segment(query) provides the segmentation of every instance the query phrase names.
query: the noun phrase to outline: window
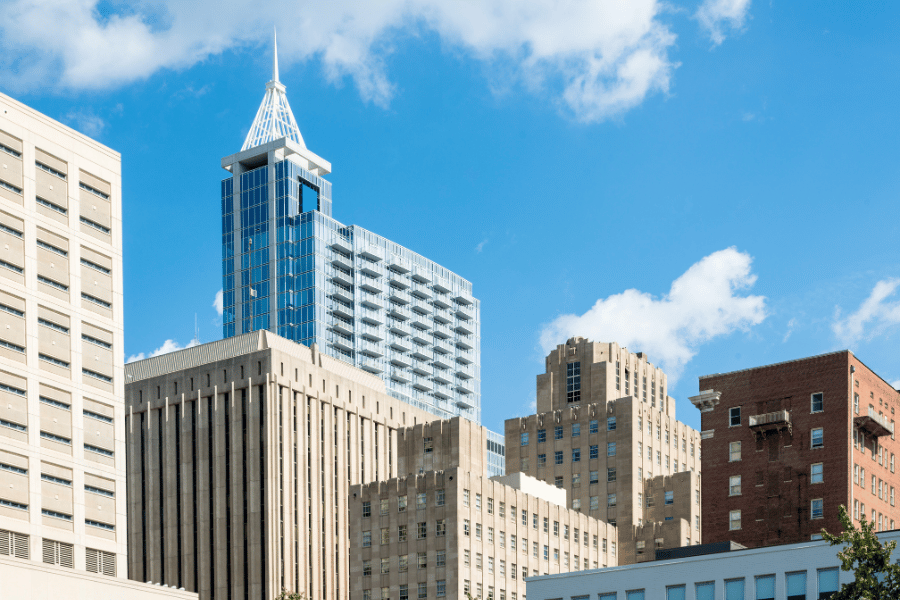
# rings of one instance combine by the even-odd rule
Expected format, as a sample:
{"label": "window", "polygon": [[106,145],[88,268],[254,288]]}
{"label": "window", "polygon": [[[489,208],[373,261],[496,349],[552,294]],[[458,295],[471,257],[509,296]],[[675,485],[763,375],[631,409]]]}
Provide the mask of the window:
{"label": "window", "polygon": [[363,518],[366,518],[371,517],[371,502],[362,502],[362,514]]}
{"label": "window", "polygon": [[744,600],[745,596],[745,581],[742,577],[741,579],[725,580],[725,600]]}
{"label": "window", "polygon": [[480,523],[476,523],[475,526],[475,536],[477,540],[483,539],[482,538],[482,526]]}
{"label": "window", "polygon": [[729,478],[729,496],[736,496],[741,495],[741,475],[736,475]]}
{"label": "window", "polygon": [[543,545],[543,559],[546,561],[550,560],[549,559],[549,546],[547,545]]}
{"label": "window", "polygon": [[823,403],[823,393],[815,393],[811,395],[811,412],[814,413],[821,412],[824,410]]}
{"label": "window", "polygon": [[494,512],[494,499],[489,497],[487,500],[487,513],[489,514],[493,514]]}
{"label": "window", "polygon": [[858,394],[854,394],[854,413],[859,414],[860,399]]}
{"label": "window", "polygon": [[437,580],[436,585],[436,597],[446,597],[446,580]]}
{"label": "window", "polygon": [[567,364],[566,370],[567,372],[567,377],[566,381],[567,385],[567,403],[580,402],[580,362],[572,362]]}
{"label": "window", "polygon": [[824,439],[823,428],[816,428],[811,430],[811,448],[820,448],[824,446]]}
{"label": "window", "polygon": [[418,552],[417,555],[417,563],[419,569],[423,569],[427,568],[427,552]]}
{"label": "window", "polygon": [[388,574],[390,571],[390,559],[388,558],[381,558],[381,574]]}
{"label": "window", "polygon": [[403,573],[408,571],[408,555],[400,555],[399,558],[399,569],[398,567],[399,572]]}
{"label": "window", "polygon": [[544,467],[546,464],[546,454],[542,453],[543,454],[538,454],[538,458],[537,465],[540,469],[540,467]]}
{"label": "window", "polygon": [[581,499],[579,498],[574,498],[572,501],[572,509],[576,510],[580,510],[581,508]]}
{"label": "window", "polygon": [[[823,463],[816,463],[811,465],[810,470],[810,483],[813,484],[819,483],[823,483]],[[854,472],[856,472],[856,465],[854,468]]]}
{"label": "window", "polygon": [[563,439],[563,427],[561,426],[556,426],[555,429],[555,440],[559,440]]}
{"label": "window", "polygon": [[579,437],[580,435],[580,424],[576,423],[573,423],[571,429],[571,437]]}
{"label": "window", "polygon": [[715,600],[715,582],[703,582],[695,584],[695,596],[696,600]]}
{"label": "window", "polygon": [[636,590],[626,591],[626,600],[645,600],[645,593],[643,589],[639,589],[641,590]]}
{"label": "window", "polygon": [[590,471],[589,478],[589,482],[590,484],[594,484],[599,482],[599,471]]}
{"label": "window", "polygon": [[381,545],[385,545],[389,544],[390,540],[389,533],[389,528],[380,528],[380,541]]}
{"label": "window", "polygon": [[729,530],[741,530],[741,510],[734,510],[729,512]]}
{"label": "window", "polygon": [[403,542],[407,541],[407,525],[398,525],[398,541]]}
{"label": "window", "polygon": [[409,593],[407,584],[401,584],[399,587],[399,600],[409,600]]}
{"label": "window", "polygon": [[435,491],[436,506],[445,506],[445,489],[439,489]]}
{"label": "window", "polygon": [[371,531],[363,531],[362,534],[362,547],[371,547]]}
{"label": "window", "polygon": [[756,593],[756,600],[774,600],[775,596],[775,575],[765,575],[761,576],[757,576],[755,581]]}
{"label": "window", "polygon": [[599,508],[599,497],[597,496],[591,496],[590,499],[590,510],[598,510]]}
{"label": "window", "polygon": [[545,516],[543,519],[543,532],[545,533],[549,533],[549,519]]}
{"label": "window", "polygon": [[475,507],[476,511],[481,511],[482,507],[482,496],[480,493],[476,493],[475,498]]}
{"label": "window", "polygon": [[818,598],[826,598],[838,591],[838,568],[831,568],[827,569],[821,569],[817,571],[818,594]]}
{"label": "window", "polygon": [[562,465],[564,460],[563,451],[555,451],[555,465]]}
{"label": "window", "polygon": [[686,585],[677,585],[675,586],[667,586],[666,591],[666,600],[685,600],[686,596]]}
{"label": "window", "polygon": [[424,453],[429,454],[433,453],[434,447],[434,442],[432,437],[423,437],[424,447]]}
{"label": "window", "polygon": [[494,543],[494,528],[492,527],[487,527],[487,543],[492,544]]}
{"label": "window", "polygon": [[540,443],[545,443],[546,441],[546,430],[544,429],[539,429],[537,432],[537,442]]}
{"label": "window", "polygon": [[811,519],[823,519],[823,499],[815,499],[811,501]]}
{"label": "window", "polygon": [[598,422],[598,420],[591,420],[589,426],[589,433],[593,434],[598,433],[599,429]]}
{"label": "window", "polygon": [[[732,462],[741,461],[741,441],[731,442],[729,445],[729,461]],[[692,445],[692,451],[693,449],[693,443]]]}
{"label": "window", "polygon": [[[426,522],[419,522],[417,525],[417,539],[425,539],[427,536],[427,527]],[[385,531],[387,530],[382,530]]]}
{"label": "window", "polygon": [[672,491],[666,491],[665,493],[665,497],[664,501],[665,505],[672,505],[674,502],[674,492]]}
{"label": "window", "polygon": [[389,508],[389,499],[381,499],[380,502],[380,515],[383,516],[388,514]]}
{"label": "window", "polygon": [[529,442],[529,436],[528,432],[524,432],[520,434],[520,445],[523,446],[527,446]]}
{"label": "window", "polygon": [[564,485],[564,478],[561,476],[556,476],[555,479],[555,486],[558,488],[562,488]]}
{"label": "window", "polygon": [[610,482],[614,482],[618,479],[616,479],[617,475],[616,468],[608,468],[607,471],[607,481]]}
{"label": "window", "polygon": [[483,566],[483,561],[482,554],[480,553],[476,553],[476,558],[475,565],[477,570],[482,570]]}
{"label": "window", "polygon": [[617,417],[613,416],[612,417],[608,417],[607,422],[607,431],[615,431],[616,429],[616,418]]}
{"label": "window", "polygon": [[466,518],[464,521],[463,533],[464,531],[464,536],[470,536],[470,521]]}
{"label": "window", "polygon": [[573,463],[578,462],[580,462],[581,451],[580,447],[572,450],[572,461]]}
{"label": "window", "polygon": [[[419,582],[417,586],[417,596],[418,600],[423,600],[427,598],[427,583],[423,582]],[[383,600],[388,600],[389,596],[383,594]]]}
{"label": "window", "polygon": [[608,457],[612,457],[616,455],[616,442],[608,442],[607,445],[607,455]]}
{"label": "window", "polygon": [[465,507],[469,507],[470,503],[470,491],[464,488],[463,493],[463,506]]}
{"label": "window", "polygon": [[617,499],[616,494],[608,494],[608,499],[607,506],[611,508],[616,507],[616,503]]}
{"label": "window", "polygon": [[406,494],[398,497],[398,513],[402,513],[405,512],[407,505],[407,498]]}
{"label": "window", "polygon": [[598,445],[591,445],[589,448],[589,453],[590,459],[597,459],[599,456],[599,449]]}
{"label": "window", "polygon": [[372,573],[372,571],[371,560],[364,560],[363,563],[363,576],[366,577],[370,577]]}
{"label": "window", "polygon": [[734,407],[729,409],[729,413],[730,425],[732,427],[736,426],[740,426],[741,422],[741,407]]}

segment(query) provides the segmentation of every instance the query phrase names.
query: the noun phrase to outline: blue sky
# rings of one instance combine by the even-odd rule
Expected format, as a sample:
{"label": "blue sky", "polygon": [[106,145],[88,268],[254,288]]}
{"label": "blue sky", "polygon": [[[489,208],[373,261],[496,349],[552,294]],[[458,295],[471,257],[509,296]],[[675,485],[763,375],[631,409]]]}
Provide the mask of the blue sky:
{"label": "blue sky", "polygon": [[530,413],[545,350],[574,333],[644,351],[668,372],[681,420],[698,427],[700,414],[687,402],[701,376],[848,348],[891,383],[900,380],[895,344],[900,330],[900,258],[898,248],[900,5],[728,0],[696,2],[573,2],[489,0],[479,3],[389,0],[361,8],[350,2],[256,3],[251,12],[239,3],[198,0],[192,3],[46,2],[6,1],[0,32],[0,90],[122,152],[125,251],[126,357],[187,344],[194,335],[195,314],[203,342],[221,337],[220,318],[213,304],[220,282],[219,159],[240,149],[271,73],[271,25],[278,25],[282,80],[308,148],[333,163],[334,217],[377,232],[439,262],[470,280],[482,306],[482,388],[485,425],[501,431],[503,418]]}

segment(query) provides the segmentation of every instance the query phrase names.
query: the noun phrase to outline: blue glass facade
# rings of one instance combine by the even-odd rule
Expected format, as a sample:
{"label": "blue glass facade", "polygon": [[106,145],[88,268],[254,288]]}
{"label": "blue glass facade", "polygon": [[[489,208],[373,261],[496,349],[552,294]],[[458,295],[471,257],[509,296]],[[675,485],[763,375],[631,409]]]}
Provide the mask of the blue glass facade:
{"label": "blue glass facade", "polygon": [[471,294],[471,283],[431,261],[359,226],[346,226],[331,218],[331,184],[295,162],[269,151],[231,165],[233,176],[222,181],[223,247],[223,333],[227,337],[263,328],[308,346],[316,344],[320,351],[383,377],[389,394],[442,417],[460,415],[480,423],[480,306]]}

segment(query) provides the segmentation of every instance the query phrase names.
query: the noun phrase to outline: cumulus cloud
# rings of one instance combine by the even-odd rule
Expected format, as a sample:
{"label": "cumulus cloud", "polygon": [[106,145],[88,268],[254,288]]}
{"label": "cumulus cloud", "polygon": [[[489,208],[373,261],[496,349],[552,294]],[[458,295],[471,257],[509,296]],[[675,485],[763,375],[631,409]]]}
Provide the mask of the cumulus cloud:
{"label": "cumulus cloud", "polygon": [[[97,0],[10,0],[5,2],[0,31],[4,51],[0,55],[0,78],[12,89],[32,89],[38,84],[66,90],[109,89],[147,78],[162,69],[183,69],[228,50],[255,47],[267,53],[273,24],[280,25],[279,54],[284,63],[316,60],[330,80],[352,79],[364,99],[385,106],[396,91],[386,67],[396,39],[435,32],[448,49],[485,63],[494,79],[512,78],[532,90],[547,89],[577,120],[596,121],[615,117],[641,103],[649,94],[668,91],[675,65],[667,54],[676,41],[670,27],[659,18],[667,4],[661,0],[574,0],[562,3],[552,0],[484,0],[477,2],[448,2],[441,0],[384,0],[360,3],[350,0],[260,1],[248,12],[246,3],[235,0],[152,0],[136,3],[102,3]],[[709,23],[729,22],[732,13],[709,10]]]}
{"label": "cumulus cloud", "polygon": [[668,293],[658,298],[634,288],[599,300],[594,306],[582,315],[569,314],[559,316],[541,331],[540,340],[543,351],[548,352],[571,336],[580,336],[599,341],[614,341],[635,351],[643,351],[664,368],[672,381],[676,381],[684,366],[697,352],[699,345],[718,337],[762,323],[766,316],[766,297],[753,295],[741,295],[741,291],[752,287],[757,279],[751,272],[752,256],[729,247],[705,257],[693,265],[673,282]]}
{"label": "cumulus cloud", "polygon": [[168,338],[161,346],[149,353],[149,355],[142,353],[132,355],[125,361],[128,363],[154,357],[198,345],[199,341],[196,339],[191,340],[189,343],[183,346],[176,341]]}
{"label": "cumulus cloud", "polygon": [[488,242],[488,239],[485,239],[476,245],[475,250],[476,253],[481,253]]}
{"label": "cumulus cloud", "polygon": [[900,278],[889,278],[876,283],[872,291],[855,312],[842,317],[840,308],[836,309],[835,318],[831,328],[840,342],[849,348],[861,341],[870,339],[886,333],[900,323],[900,299],[895,295],[900,284]]}
{"label": "cumulus cloud", "polygon": [[223,289],[220,289],[215,295],[212,305],[215,309],[220,318],[223,314]]}
{"label": "cumulus cloud", "polygon": [[102,133],[106,126],[104,119],[92,112],[81,110],[71,110],[62,118],[70,127],[92,138],[98,138]]}
{"label": "cumulus cloud", "polygon": [[727,31],[739,31],[743,29],[748,16],[751,0],[704,0],[695,15],[701,26],[707,33],[714,45],[720,45],[725,39]]}

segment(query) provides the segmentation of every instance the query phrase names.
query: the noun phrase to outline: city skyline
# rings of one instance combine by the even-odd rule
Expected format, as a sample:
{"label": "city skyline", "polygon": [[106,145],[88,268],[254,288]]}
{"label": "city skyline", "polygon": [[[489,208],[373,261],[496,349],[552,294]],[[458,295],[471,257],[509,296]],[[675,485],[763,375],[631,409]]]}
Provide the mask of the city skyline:
{"label": "city skyline", "polygon": [[[897,137],[890,99],[897,87],[888,12],[807,13],[805,7],[753,6],[731,27],[705,31],[692,5],[680,13],[654,12],[648,23],[678,38],[661,46],[669,69],[665,94],[654,87],[614,114],[579,113],[554,84],[503,81],[500,66],[482,62],[477,45],[452,42],[452,27],[424,27],[420,35],[380,34],[393,48],[382,64],[393,96],[373,101],[358,78],[329,75],[330,62],[306,58],[297,37],[281,25],[282,74],[307,143],[333,162],[342,222],[358,222],[472,281],[483,307],[482,382],[484,425],[495,430],[513,413],[528,414],[547,345],[576,334],[642,351],[670,376],[670,392],[689,426],[700,425],[686,398],[697,393],[697,377],[848,348],[896,387],[900,372],[889,351],[900,313],[895,294],[900,267],[889,241],[896,236],[896,190],[890,140]],[[218,237],[218,158],[233,152],[246,134],[270,66],[269,26],[229,47],[138,74],[136,81],[112,75],[101,88],[85,79],[60,76],[60,87],[34,92],[22,78],[8,78],[0,89],[122,152],[125,220],[126,356],[149,354],[170,339],[182,347],[193,337],[196,313],[203,342],[222,335],[212,303],[221,285]],[[21,60],[29,46],[21,34],[11,38]],[[576,82],[580,73],[551,72],[547,77]],[[391,223],[394,211],[407,211],[418,218]],[[191,256],[190,278],[183,271],[184,256]],[[175,12],[172,31],[184,36]]]}

